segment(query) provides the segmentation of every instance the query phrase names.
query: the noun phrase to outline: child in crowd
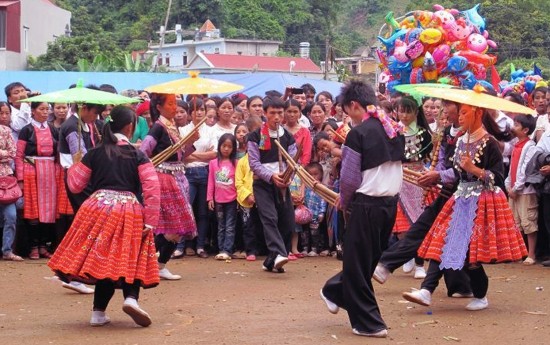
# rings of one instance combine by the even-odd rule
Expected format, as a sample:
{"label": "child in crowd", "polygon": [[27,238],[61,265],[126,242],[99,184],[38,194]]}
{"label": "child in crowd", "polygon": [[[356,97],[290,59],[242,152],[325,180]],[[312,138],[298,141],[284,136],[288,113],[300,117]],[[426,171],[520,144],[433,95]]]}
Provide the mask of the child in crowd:
{"label": "child in crowd", "polygon": [[[237,200],[239,204],[242,218],[243,234],[243,238],[247,261],[255,261],[258,254],[258,245],[257,236],[261,231],[261,224],[253,192],[253,174],[249,164],[248,153],[243,158],[238,161],[235,176],[235,183],[237,191]],[[253,132],[262,126],[262,119],[258,116],[250,116],[246,121],[246,125],[249,132]],[[259,227],[260,231],[256,231]]]}
{"label": "child in crowd", "polygon": [[218,240],[219,254],[214,257],[218,260],[227,260],[231,259],[235,237],[235,231],[237,212],[237,207],[235,181],[236,149],[237,143],[234,135],[226,133],[220,137],[217,148],[218,157],[210,161],[209,166],[207,198],[209,209],[215,211],[218,223]]}
{"label": "child in crowd", "polygon": [[235,128],[234,134],[236,139],[237,144],[236,155],[236,159],[239,160],[245,156],[246,154],[246,137],[249,132],[248,129],[247,125],[244,123],[239,123]]}
{"label": "child in crowd", "polygon": [[244,120],[244,114],[243,110],[239,107],[237,105],[234,110],[231,119],[231,123],[235,125],[242,124]]}
{"label": "child in crowd", "polygon": [[[306,252],[308,248],[308,242],[310,246],[310,250],[306,255],[310,257],[316,257],[324,246],[323,235],[320,231],[320,225],[323,221],[327,207],[327,202],[314,192],[310,187],[306,186],[305,191],[305,196],[304,200],[306,207],[312,212],[312,220],[309,226],[309,231],[302,232],[302,241],[304,249],[303,251]],[[314,179],[320,183],[323,176],[323,169],[321,165],[315,161],[306,166],[306,170]],[[322,253],[326,256],[329,254],[328,250],[323,250]]]}
{"label": "child in crowd", "polygon": [[520,114],[514,118],[514,126],[511,130],[518,140],[514,147],[510,161],[510,167],[508,176],[505,181],[505,185],[509,196],[509,203],[513,213],[515,222],[519,229],[527,236],[528,246],[528,256],[523,262],[524,265],[533,265],[535,262],[535,250],[537,238],[538,224],[538,200],[534,186],[525,186],[525,174],[527,165],[536,151],[536,146],[533,140],[530,139],[530,135],[535,131],[536,121],[533,116]]}
{"label": "child in crowd", "polygon": [[295,211],[295,217],[296,225],[292,233],[291,238],[291,249],[289,255],[289,260],[294,260],[298,258],[302,258],[307,255],[307,251],[299,252],[298,247],[299,241],[299,237],[303,235],[304,222],[307,222],[307,220],[300,220],[296,215],[300,212],[299,208],[304,207],[305,187],[299,176],[295,174],[289,186],[291,197]]}

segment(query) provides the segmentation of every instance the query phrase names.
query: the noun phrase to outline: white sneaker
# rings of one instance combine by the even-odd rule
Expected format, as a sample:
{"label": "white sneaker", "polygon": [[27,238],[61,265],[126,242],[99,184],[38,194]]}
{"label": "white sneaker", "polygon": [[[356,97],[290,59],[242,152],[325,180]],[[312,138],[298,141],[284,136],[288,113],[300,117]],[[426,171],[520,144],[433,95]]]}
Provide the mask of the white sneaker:
{"label": "white sneaker", "polygon": [[90,321],[90,325],[93,327],[98,327],[103,326],[107,324],[111,321],[109,317],[106,315],[104,311],[92,311],[92,316]]}
{"label": "white sneaker", "polygon": [[94,289],[88,287],[84,284],[79,282],[73,281],[69,282],[71,283],[63,283],[61,287],[72,290],[82,294],[90,294],[94,293]]}
{"label": "white sneaker", "polygon": [[377,338],[385,338],[388,336],[388,332],[387,329],[384,329],[377,332],[368,332],[360,331],[354,328],[353,327],[352,332],[356,335]]}
{"label": "white sneaker", "polygon": [[165,267],[165,268],[159,270],[159,276],[161,279],[170,280],[180,280],[182,276],[173,274]]}
{"label": "white sneaker", "polygon": [[473,297],[473,293],[466,293],[456,292],[451,295],[451,298],[471,298]]}
{"label": "white sneaker", "polygon": [[141,309],[135,299],[130,297],[126,298],[123,304],[122,310],[132,318],[135,323],[143,327],[149,326],[152,322],[152,321],[148,313]]}
{"label": "white sneaker", "polygon": [[321,298],[325,303],[329,312],[333,314],[337,314],[339,310],[339,306],[334,303],[324,296],[322,289],[320,291],[320,296]]}
{"label": "white sneaker", "polygon": [[404,273],[411,273],[415,266],[415,263],[414,258],[404,264],[402,268]]}
{"label": "white sneaker", "polygon": [[272,267],[276,270],[282,269],[284,265],[288,263],[288,258],[278,254],[274,261],[274,267]]}
{"label": "white sneaker", "polygon": [[414,274],[414,278],[417,279],[424,279],[426,276],[426,272],[423,266],[416,266],[415,272]]}
{"label": "white sneaker", "polygon": [[376,281],[381,284],[385,283],[389,277],[391,273],[387,268],[382,265],[378,264],[376,267],[372,278]]}
{"label": "white sneaker", "polygon": [[313,251],[311,251],[308,253],[307,254],[308,257],[316,257],[320,255],[316,252],[312,250]]}
{"label": "white sneaker", "polygon": [[171,254],[171,259],[175,259],[180,258],[184,256],[184,252],[181,250],[177,249],[177,251],[176,249],[172,255]]}
{"label": "white sneaker", "polygon": [[488,302],[487,297],[485,297],[480,299],[476,298],[472,299],[472,300],[466,307],[467,310],[474,311],[486,309],[488,306]]}
{"label": "white sneaker", "polygon": [[405,292],[402,294],[403,298],[411,302],[419,304],[425,306],[430,306],[431,302],[431,293],[426,289],[421,289],[419,290],[415,290],[411,292]]}

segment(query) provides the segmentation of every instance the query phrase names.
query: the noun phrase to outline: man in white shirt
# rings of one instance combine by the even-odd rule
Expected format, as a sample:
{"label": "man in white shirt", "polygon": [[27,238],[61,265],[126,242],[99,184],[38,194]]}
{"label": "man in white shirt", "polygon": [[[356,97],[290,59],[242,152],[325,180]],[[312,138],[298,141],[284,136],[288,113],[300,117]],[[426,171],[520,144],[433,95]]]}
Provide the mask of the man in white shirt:
{"label": "man in white shirt", "polygon": [[18,136],[20,130],[25,126],[31,122],[31,109],[29,103],[20,103],[19,101],[28,97],[28,93],[25,87],[22,83],[18,82],[14,82],[9,84],[5,88],[5,93],[9,104],[11,108],[11,125],[10,125],[16,136]]}

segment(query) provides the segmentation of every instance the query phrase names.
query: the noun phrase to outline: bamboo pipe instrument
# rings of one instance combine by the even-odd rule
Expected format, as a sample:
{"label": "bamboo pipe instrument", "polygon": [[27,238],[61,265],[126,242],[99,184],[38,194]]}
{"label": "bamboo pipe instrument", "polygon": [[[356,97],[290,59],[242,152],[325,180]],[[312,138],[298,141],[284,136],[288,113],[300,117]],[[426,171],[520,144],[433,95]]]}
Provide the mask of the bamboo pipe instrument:
{"label": "bamboo pipe instrument", "polygon": [[[278,157],[279,165],[279,173],[283,173],[284,176],[283,160],[281,151],[282,147],[283,146],[278,145],[279,147]],[[286,188],[281,188],[280,190],[281,196],[283,203],[286,202]],[[279,132],[281,127],[278,123],[277,128],[277,133],[276,142],[280,144],[280,137]]]}
{"label": "bamboo pipe instrument", "polygon": [[[294,169],[289,165],[288,165],[283,175],[283,180],[286,184],[290,180],[294,172]],[[297,162],[301,157],[303,148],[302,142],[298,145],[297,150],[293,160]]]}
{"label": "bamboo pipe instrument", "polygon": [[205,117],[199,121],[191,131],[177,142],[167,148],[155,156],[150,159],[155,167],[163,163],[173,155],[184,146],[185,146],[194,134],[197,133],[201,125],[205,123],[208,118]]}
{"label": "bamboo pipe instrument", "polygon": [[333,128],[329,127],[329,131],[337,138],[343,143],[344,141],[345,143],[345,138],[334,130]]}
{"label": "bamboo pipe instrument", "polygon": [[433,191],[440,194],[441,195],[446,198],[450,198],[453,194],[448,191],[444,190],[442,185],[437,185],[433,187],[426,187],[419,185],[417,179],[423,174],[418,172],[411,170],[407,168],[403,168],[403,178],[405,181],[420,187],[424,189],[429,191]]}

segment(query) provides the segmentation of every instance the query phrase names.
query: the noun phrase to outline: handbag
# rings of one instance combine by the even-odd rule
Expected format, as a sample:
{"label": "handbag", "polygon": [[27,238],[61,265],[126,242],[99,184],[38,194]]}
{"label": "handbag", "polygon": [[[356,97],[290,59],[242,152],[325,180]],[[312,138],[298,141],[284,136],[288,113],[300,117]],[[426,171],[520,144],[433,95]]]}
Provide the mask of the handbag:
{"label": "handbag", "polygon": [[312,220],[312,213],[305,205],[301,204],[295,208],[295,222],[300,225],[304,225],[310,223]]}
{"label": "handbag", "polygon": [[21,189],[18,184],[16,177],[12,176],[2,176],[0,179],[0,204],[10,204],[16,202],[21,196],[22,198],[22,193]]}

